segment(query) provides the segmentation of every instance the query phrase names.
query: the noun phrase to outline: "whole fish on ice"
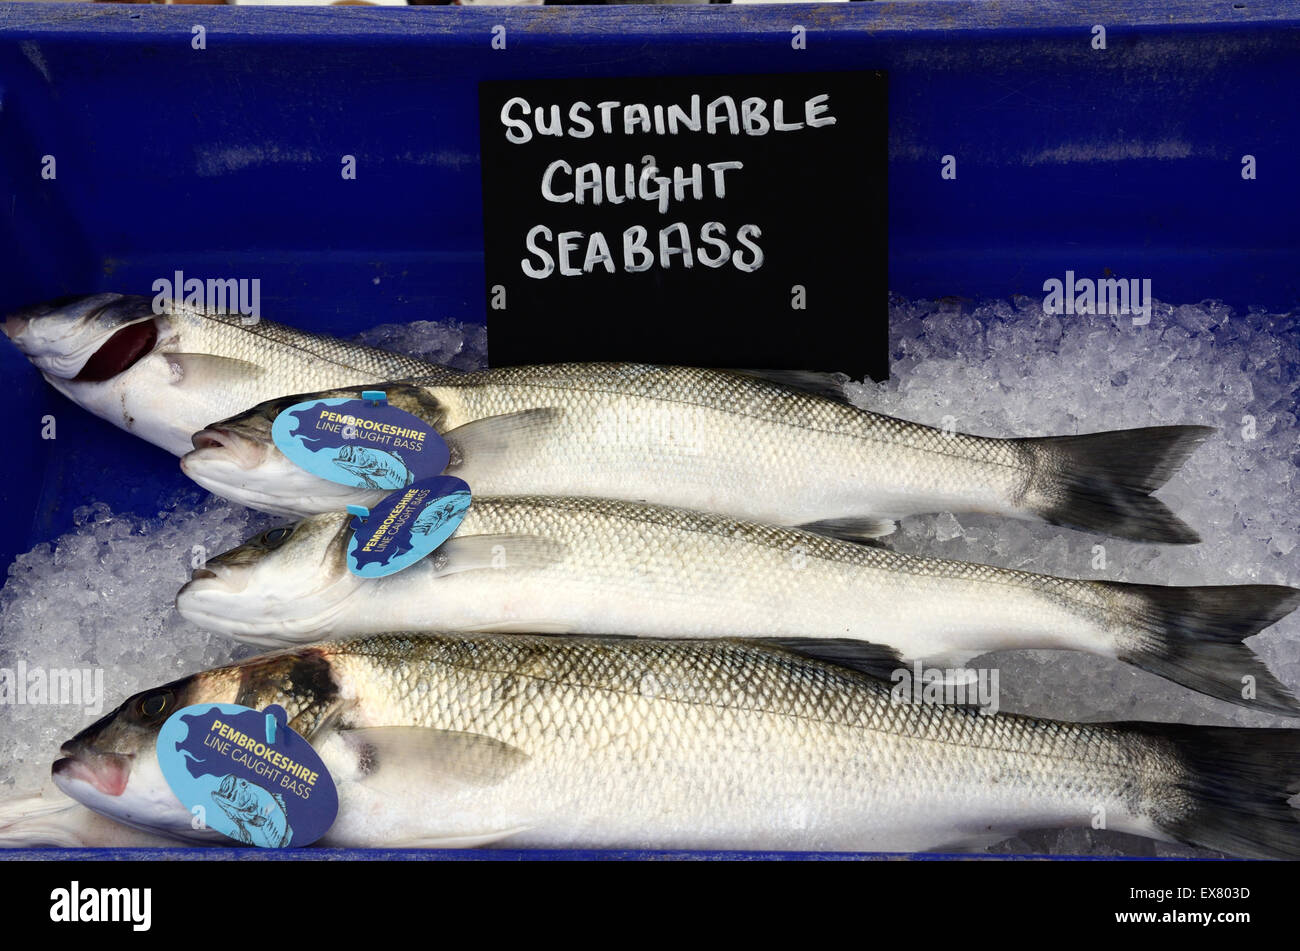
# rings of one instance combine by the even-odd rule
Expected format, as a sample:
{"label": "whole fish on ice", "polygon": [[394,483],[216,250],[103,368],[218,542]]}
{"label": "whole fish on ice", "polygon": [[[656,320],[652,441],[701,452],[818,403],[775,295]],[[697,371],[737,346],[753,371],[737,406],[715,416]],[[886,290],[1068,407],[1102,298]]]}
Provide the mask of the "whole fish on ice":
{"label": "whole fish on ice", "polygon": [[251,322],[241,313],[210,313],[185,305],[164,304],[156,313],[152,297],[104,293],[53,300],[12,314],[0,324],[8,338],[23,352],[55,389],[94,414],[179,456],[192,448],[191,435],[213,420],[286,393],[429,373],[438,367],[415,359],[262,320]]}
{"label": "whole fish on ice", "polygon": [[274,653],[197,675],[139,694],[65,744],[52,776],[65,793],[104,815],[155,833],[194,838],[190,814],[169,790],[156,761],[156,734],[172,711],[196,703],[282,704],[293,727],[317,749],[339,790],[339,816],[320,844],[359,847],[504,845],[526,847],[916,850],[987,843],[1033,828],[1091,827],[1099,814],[1111,830],[1201,846],[1247,857],[1300,858],[1300,823],[1286,799],[1300,789],[1300,731],[1139,723],[1066,723],[1004,714],[987,716],[966,707],[901,702],[881,680],[786,649],[738,641],[475,635],[465,637],[391,634]]}
{"label": "whole fish on ice", "polygon": [[[858,539],[888,534],[899,517],[936,511],[984,512],[1049,522],[1139,540],[1175,543],[1197,542],[1199,536],[1149,493],[1165,483],[1209,431],[1205,426],[1169,426],[1073,436],[1007,439],[952,433],[866,411],[849,403],[839,384],[820,374],[746,372],[627,364],[564,364],[436,374],[402,383],[381,384],[391,404],[424,420],[445,438],[453,455],[446,473],[465,479],[477,495],[594,496],[673,505]],[[275,447],[270,434],[277,415],[304,399],[360,396],[360,387],[275,399],[197,432],[181,467],[196,482],[218,495],[277,514],[305,515],[376,503],[386,493],[335,484],[298,468]]]}
{"label": "whole fish on ice", "polygon": [[[353,517],[335,512],[269,530],[206,562],[177,595],[177,610],[194,623],[250,643],[273,646],[391,630],[531,632],[706,637],[862,639],[932,667],[957,668],[986,651],[1024,648],[1069,649],[1118,658],[1219,698],[1273,712],[1300,714],[1296,700],[1242,641],[1300,605],[1300,590],[1276,585],[1177,587],[1066,579],[981,565],[913,556],[803,532],[648,504],[582,498],[476,497],[455,533],[430,556],[387,578],[360,578],[346,568]],[[1242,698],[1242,677],[1250,675],[1256,688],[1249,701]]]}

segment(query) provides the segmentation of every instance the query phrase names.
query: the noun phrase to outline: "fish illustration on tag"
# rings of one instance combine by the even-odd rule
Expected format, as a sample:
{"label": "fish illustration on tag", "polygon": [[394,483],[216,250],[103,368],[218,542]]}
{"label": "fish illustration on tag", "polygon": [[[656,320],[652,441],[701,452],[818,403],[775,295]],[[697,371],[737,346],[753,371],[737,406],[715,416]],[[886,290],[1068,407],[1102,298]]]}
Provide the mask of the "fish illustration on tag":
{"label": "fish illustration on tag", "polygon": [[245,844],[268,848],[281,848],[290,844],[292,830],[288,827],[287,808],[284,797],[229,773],[222,780],[216,792],[211,795],[213,801],[231,821],[237,833],[237,838]]}

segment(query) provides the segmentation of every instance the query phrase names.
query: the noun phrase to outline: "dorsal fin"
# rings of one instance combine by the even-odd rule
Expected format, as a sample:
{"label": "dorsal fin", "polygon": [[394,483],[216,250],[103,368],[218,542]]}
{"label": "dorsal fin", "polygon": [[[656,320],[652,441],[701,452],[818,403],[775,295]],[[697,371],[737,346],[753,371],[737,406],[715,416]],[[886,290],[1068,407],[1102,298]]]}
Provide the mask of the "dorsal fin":
{"label": "dorsal fin", "polygon": [[847,405],[852,405],[843,387],[850,379],[846,374],[793,370],[773,370],[742,369],[729,371],[764,380],[787,388],[829,399]]}
{"label": "dorsal fin", "polygon": [[748,638],[748,642],[769,647],[773,647],[813,659],[859,672],[880,679],[889,680],[892,673],[906,664],[896,649],[867,641],[849,638],[776,637],[772,638]]}

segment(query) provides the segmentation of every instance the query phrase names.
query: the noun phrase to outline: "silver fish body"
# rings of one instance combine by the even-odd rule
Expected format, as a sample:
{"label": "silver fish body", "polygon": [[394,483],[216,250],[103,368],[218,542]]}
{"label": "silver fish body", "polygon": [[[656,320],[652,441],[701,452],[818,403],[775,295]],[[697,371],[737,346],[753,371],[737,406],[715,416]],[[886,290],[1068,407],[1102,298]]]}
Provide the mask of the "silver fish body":
{"label": "silver fish body", "polygon": [[[168,800],[153,753],[158,729],[172,710],[198,702],[280,703],[321,755],[339,790],[339,815],[322,844],[370,847],[480,845],[541,847],[910,850],[983,842],[1028,828],[1092,826],[1099,815],[1110,829],[1255,855],[1297,855],[1300,835],[1284,789],[1296,787],[1300,731],[1202,728],[1154,724],[1069,724],[1007,715],[985,716],[966,708],[900,702],[882,681],[790,652],[745,642],[478,635],[470,637],[385,635],[266,655],[140,694],[68,743],[53,773],[62,790],[98,811],[170,834],[185,834],[188,812]],[[112,776],[101,783],[97,770],[108,761]]]}
{"label": "silver fish body", "polygon": [[427,362],[233,313],[211,313],[166,301],[156,309],[152,298],[108,293],[48,302],[8,316],[3,326],[7,336],[32,362],[53,387],[89,411],[179,456],[193,449],[192,434],[214,420],[284,394],[428,373],[437,368]]}
{"label": "silver fish body", "polygon": [[[759,376],[740,372],[631,364],[565,364],[437,375],[386,388],[390,402],[420,417],[445,437],[453,456],[447,473],[464,478],[478,495],[581,495],[660,503],[858,538],[887,534],[898,517],[933,511],[977,511],[1088,527],[1129,537],[1176,542],[1194,541],[1195,534],[1148,494],[1164,482],[1206,433],[1203,427],[1169,427],[1047,439],[999,439],[944,431],[870,412],[850,404],[825,378],[802,374]],[[292,402],[279,399],[207,428],[181,463],[187,474],[214,493],[278,514],[305,515],[376,502],[384,493],[338,486],[299,470],[276,449],[270,436],[273,419]],[[360,395],[351,389],[327,395]]]}
{"label": "silver fish body", "polygon": [[[1074,650],[1123,659],[1228,700],[1295,715],[1300,706],[1241,641],[1300,605],[1300,591],[1282,586],[1252,585],[1180,588],[1060,578],[981,565],[913,556],[800,531],[654,505],[602,499],[507,497],[475,499],[455,534],[431,556],[387,578],[361,578],[346,569],[353,517],[342,513],[314,516],[293,526],[274,529],[208,561],[178,593],[177,608],[187,620],[246,642],[272,647],[390,630],[634,634],[669,637],[853,638],[896,650],[902,660],[952,669],[987,651],[1029,648]],[[1242,698],[1241,677],[1249,672],[1257,687],[1249,702]]]}

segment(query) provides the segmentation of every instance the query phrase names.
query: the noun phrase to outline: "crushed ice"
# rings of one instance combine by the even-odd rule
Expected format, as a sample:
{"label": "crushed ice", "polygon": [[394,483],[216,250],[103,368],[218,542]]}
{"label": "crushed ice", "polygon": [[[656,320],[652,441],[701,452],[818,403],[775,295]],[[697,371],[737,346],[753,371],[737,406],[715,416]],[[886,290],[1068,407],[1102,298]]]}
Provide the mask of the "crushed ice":
{"label": "crushed ice", "polygon": [[[891,381],[850,384],[850,395],[861,406],[928,424],[993,436],[1055,435],[1151,425],[1203,423],[1219,428],[1159,495],[1204,537],[1196,546],[1147,545],[1011,520],[947,513],[908,519],[890,541],[899,550],[1077,577],[1170,584],[1263,583],[1300,584],[1300,424],[1296,418],[1300,376],[1300,313],[1236,312],[1216,300],[1178,307],[1155,302],[1150,324],[1135,327],[1128,318],[1046,316],[1035,298],[983,302],[891,299]],[[103,666],[107,672],[105,713],[131,693],[253,652],[187,625],[173,612],[172,599],[194,564],[196,543],[217,554],[276,521],[195,491],[165,501],[155,519],[116,515],[101,503],[82,508],[77,530],[18,557],[0,594],[0,667],[12,667],[17,658],[48,667]],[[1018,651],[971,662],[1000,667],[1002,710],[1077,720],[1134,719],[1250,725],[1287,723],[1198,695],[1126,665],[1082,654]],[[0,744],[0,796],[40,786],[60,743],[92,720],[82,709],[57,706],[7,706]],[[373,328],[357,340],[469,370],[484,364],[487,333],[475,325],[426,321]],[[1105,831],[1083,829],[1025,833],[988,851],[1109,855],[1203,855],[1211,853]],[[1250,642],[1284,683],[1300,690],[1300,619],[1292,615]]]}

